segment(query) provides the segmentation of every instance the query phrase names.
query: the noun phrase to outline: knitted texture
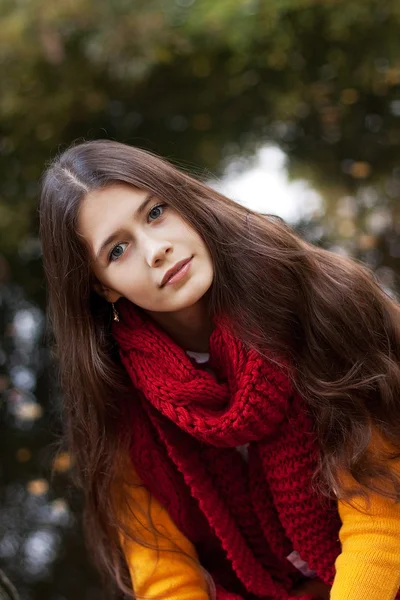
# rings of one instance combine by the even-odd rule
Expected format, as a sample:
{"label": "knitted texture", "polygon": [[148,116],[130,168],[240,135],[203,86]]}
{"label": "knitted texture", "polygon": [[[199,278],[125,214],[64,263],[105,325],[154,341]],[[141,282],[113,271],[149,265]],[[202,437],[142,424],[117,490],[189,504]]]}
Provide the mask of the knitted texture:
{"label": "knitted texture", "polygon": [[[312,478],[318,463],[318,448],[312,422],[303,400],[293,389],[289,379],[272,361],[245,347],[232,334],[227,323],[218,321],[210,339],[210,366],[213,374],[194,365],[184,351],[150,320],[129,303],[123,300],[119,306],[120,322],[114,324],[113,334],[119,345],[121,359],[138,393],[130,406],[132,435],[131,457],[140,477],[153,495],[165,506],[177,525],[196,547],[202,564],[212,575],[217,585],[217,600],[240,599],[289,600],[294,597],[293,588],[303,577],[286,557],[295,549],[322,581],[331,585],[334,577],[334,562],[340,551],[338,536],[340,525],[336,506],[316,493],[312,486]],[[248,442],[248,465],[235,448]]]}

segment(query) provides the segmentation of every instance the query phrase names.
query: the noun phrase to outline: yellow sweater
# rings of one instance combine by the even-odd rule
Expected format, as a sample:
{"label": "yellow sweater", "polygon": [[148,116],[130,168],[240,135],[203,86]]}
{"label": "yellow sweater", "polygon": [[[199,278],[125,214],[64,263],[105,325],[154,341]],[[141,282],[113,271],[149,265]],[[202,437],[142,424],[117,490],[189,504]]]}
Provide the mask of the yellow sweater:
{"label": "yellow sweater", "polygon": [[[146,546],[126,539],[121,534],[121,541],[127,564],[131,575],[133,588],[136,595],[150,600],[154,597],[163,600],[208,600],[209,596],[205,573],[200,566],[194,546],[177,528],[166,509],[157,501],[141,483],[137,475],[131,472],[129,479],[129,486],[125,488],[127,502],[122,512],[122,520],[129,528]],[[118,496],[122,498],[122,494],[120,489]]]}
{"label": "yellow sweater", "polygon": [[[127,540],[121,534],[121,541],[130,572],[135,593],[148,599],[157,596],[163,600],[205,600],[209,598],[206,572],[200,566],[195,548],[178,529],[168,513],[143,485],[129,463],[126,470],[130,473],[127,487],[119,490],[119,498],[127,498],[125,509],[121,509],[125,522],[147,546]],[[400,585],[400,504],[376,494],[369,494],[369,505],[360,499],[354,501],[352,506],[339,502],[339,511],[342,522],[340,533],[342,552],[336,562],[336,575],[330,596],[331,600],[393,600]],[[400,465],[396,463],[396,471],[400,470]]]}

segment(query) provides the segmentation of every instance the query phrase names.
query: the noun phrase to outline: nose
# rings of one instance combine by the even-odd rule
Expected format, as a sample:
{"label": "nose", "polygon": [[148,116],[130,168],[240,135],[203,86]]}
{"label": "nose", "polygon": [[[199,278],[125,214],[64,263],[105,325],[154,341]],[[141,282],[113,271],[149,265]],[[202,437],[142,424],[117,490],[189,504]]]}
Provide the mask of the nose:
{"label": "nose", "polygon": [[145,252],[145,258],[148,265],[153,268],[156,267],[161,266],[166,256],[171,253],[172,247],[170,242],[151,239],[147,241]]}

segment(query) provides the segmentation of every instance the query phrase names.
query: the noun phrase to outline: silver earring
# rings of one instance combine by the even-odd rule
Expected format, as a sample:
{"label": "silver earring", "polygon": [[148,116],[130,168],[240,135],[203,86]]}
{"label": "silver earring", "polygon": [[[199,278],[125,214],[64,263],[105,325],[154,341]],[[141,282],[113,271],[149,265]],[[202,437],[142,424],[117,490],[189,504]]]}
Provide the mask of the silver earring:
{"label": "silver earring", "polygon": [[112,303],[113,316],[113,320],[117,322],[119,322],[119,315],[115,307],[114,303]]}

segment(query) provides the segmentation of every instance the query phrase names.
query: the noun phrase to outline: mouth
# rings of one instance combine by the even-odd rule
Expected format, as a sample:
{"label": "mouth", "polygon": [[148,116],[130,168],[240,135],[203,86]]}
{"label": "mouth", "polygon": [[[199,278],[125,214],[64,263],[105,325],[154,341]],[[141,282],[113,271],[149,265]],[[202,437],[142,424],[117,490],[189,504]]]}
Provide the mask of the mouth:
{"label": "mouth", "polygon": [[170,269],[166,272],[161,282],[160,287],[163,287],[169,283],[174,283],[180,280],[186,273],[190,268],[190,266],[193,256],[182,260],[178,262]]}

